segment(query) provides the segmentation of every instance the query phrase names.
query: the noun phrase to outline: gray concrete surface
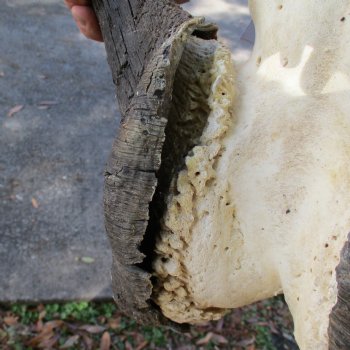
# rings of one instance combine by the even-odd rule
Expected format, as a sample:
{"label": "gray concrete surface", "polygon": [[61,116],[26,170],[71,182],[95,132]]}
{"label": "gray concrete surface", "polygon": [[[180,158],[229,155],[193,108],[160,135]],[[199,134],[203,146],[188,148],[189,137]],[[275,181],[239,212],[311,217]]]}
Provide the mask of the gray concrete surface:
{"label": "gray concrete surface", "polygon": [[[78,32],[61,0],[0,0],[0,239],[0,301],[39,301],[111,298],[109,270],[111,261],[109,246],[104,233],[102,207],[103,170],[118,124],[119,115],[114,100],[113,84],[105,58],[104,46],[85,39]],[[185,7],[197,15],[206,15],[221,25],[223,38],[234,49],[234,57],[241,61],[248,58],[250,43],[238,41],[250,21],[245,0],[218,0],[214,8],[211,0],[194,0]],[[24,107],[9,117],[9,110],[20,105]]]}
{"label": "gray concrete surface", "polygon": [[[2,301],[106,298],[111,296],[109,268],[111,262],[109,246],[104,233],[101,192],[103,180],[103,169],[117,126],[118,115],[114,101],[113,85],[105,57],[103,45],[86,40],[79,34],[62,1],[34,0],[1,0],[0,21],[0,81],[0,286],[0,297]],[[24,109],[11,117],[7,116],[8,111],[15,105],[23,105]],[[44,101],[51,101],[56,104],[39,106]]]}

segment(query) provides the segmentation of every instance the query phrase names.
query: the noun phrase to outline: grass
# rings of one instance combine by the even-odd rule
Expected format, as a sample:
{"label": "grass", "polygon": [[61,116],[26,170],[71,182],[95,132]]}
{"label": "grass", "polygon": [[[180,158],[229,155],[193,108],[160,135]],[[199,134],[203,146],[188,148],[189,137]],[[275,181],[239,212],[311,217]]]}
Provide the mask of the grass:
{"label": "grass", "polygon": [[101,303],[91,302],[84,302],[52,303],[36,305],[14,304],[0,307],[0,350],[7,350],[64,349],[77,350],[84,349],[89,350],[102,349],[100,350],[119,349],[124,350],[161,349],[188,350],[203,349],[217,349],[278,350],[297,349],[291,334],[292,324],[290,316],[282,297],[278,297],[244,308],[235,310],[219,321],[206,323],[191,328],[189,332],[180,334],[163,327],[142,326],[119,312],[114,303],[110,302]]}

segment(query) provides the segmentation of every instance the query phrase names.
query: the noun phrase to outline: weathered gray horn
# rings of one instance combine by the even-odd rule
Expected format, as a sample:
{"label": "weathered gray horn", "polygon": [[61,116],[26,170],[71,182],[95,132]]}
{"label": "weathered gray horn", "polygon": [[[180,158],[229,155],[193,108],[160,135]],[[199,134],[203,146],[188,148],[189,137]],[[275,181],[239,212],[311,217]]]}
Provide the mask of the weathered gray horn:
{"label": "weathered gray horn", "polygon": [[120,308],[138,321],[156,324],[165,324],[169,322],[151,301],[152,287],[151,261],[158,227],[158,220],[164,208],[164,194],[168,191],[170,179],[182,155],[178,153],[178,161],[169,158],[177,146],[170,142],[164,147],[166,137],[171,139],[174,135],[166,135],[165,130],[171,117],[173,87],[175,74],[185,46],[191,34],[206,39],[215,39],[217,30],[216,26],[203,23],[203,19],[195,19],[173,2],[165,0],[94,0],[93,5],[101,27],[111,70],[116,88],[116,93],[122,118],[119,130],[115,140],[105,173],[104,203],[105,209],[105,225],[111,243],[113,254],[113,262],[112,275],[115,300]]}

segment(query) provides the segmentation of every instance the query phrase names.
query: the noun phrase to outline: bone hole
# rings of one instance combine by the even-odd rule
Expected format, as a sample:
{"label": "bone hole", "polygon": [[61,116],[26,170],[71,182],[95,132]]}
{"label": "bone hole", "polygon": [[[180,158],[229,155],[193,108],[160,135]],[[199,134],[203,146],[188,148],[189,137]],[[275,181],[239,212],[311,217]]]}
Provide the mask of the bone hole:
{"label": "bone hole", "polygon": [[198,170],[195,174],[195,176],[199,176],[200,174],[200,172]]}
{"label": "bone hole", "polygon": [[225,247],[225,248],[226,253],[229,249],[229,247]]}
{"label": "bone hole", "polygon": [[283,5],[279,5],[278,8],[278,10],[282,10],[283,9]]}
{"label": "bone hole", "polygon": [[256,62],[257,66],[260,66],[262,60],[261,56],[258,56]]}

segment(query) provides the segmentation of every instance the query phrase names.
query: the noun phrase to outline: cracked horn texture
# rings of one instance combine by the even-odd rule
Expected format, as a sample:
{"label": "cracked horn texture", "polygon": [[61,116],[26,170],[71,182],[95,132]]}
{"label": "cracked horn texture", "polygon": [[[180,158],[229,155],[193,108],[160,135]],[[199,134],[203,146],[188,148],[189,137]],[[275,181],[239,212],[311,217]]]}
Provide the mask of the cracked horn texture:
{"label": "cracked horn texture", "polygon": [[157,188],[157,173],[161,165],[162,152],[168,115],[170,109],[173,80],[185,43],[185,38],[200,26],[201,19],[195,20],[172,1],[160,0],[92,0],[99,21],[105,42],[108,60],[116,88],[116,93],[122,117],[121,124],[112,149],[105,173],[104,204],[106,230],[111,243],[113,257],[112,282],[115,299],[120,309],[141,323],[175,325],[164,317],[150,300],[152,292],[151,274],[144,265],[145,255],[140,250],[149,221],[149,207]]}

